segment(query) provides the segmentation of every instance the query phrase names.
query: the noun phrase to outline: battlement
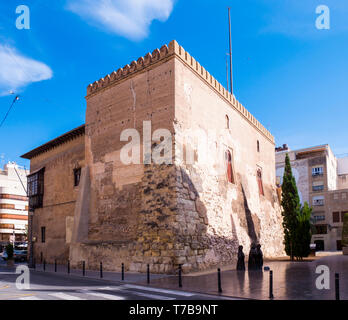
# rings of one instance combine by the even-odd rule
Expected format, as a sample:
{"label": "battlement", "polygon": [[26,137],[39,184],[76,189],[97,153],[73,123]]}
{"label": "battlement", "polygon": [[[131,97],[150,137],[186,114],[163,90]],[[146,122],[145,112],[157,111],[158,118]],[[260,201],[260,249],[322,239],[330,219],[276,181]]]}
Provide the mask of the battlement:
{"label": "battlement", "polygon": [[160,49],[155,49],[152,53],[147,53],[144,57],[140,57],[137,61],[133,61],[130,65],[127,65],[107,75],[103,78],[91,84],[87,87],[87,94],[86,98],[110,86],[115,84],[132,75],[160,62],[166,61],[175,56],[179,58],[183,62],[194,72],[209,85],[226,101],[238,112],[253,126],[259,131],[274,144],[274,138],[271,134],[232,94],[228,91],[203,67],[181,46],[174,40],[167,45],[163,45]]}

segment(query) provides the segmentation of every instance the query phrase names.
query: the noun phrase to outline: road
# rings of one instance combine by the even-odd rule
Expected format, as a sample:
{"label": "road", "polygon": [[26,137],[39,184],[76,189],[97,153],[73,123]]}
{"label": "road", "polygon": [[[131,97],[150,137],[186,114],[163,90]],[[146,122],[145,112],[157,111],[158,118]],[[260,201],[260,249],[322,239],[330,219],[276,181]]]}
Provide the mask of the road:
{"label": "road", "polygon": [[111,281],[86,278],[70,275],[57,274],[39,271],[30,270],[30,288],[19,290],[16,285],[16,280],[19,275],[15,273],[15,269],[7,269],[3,264],[0,268],[0,300],[214,300],[227,299],[222,297],[211,295],[198,294],[189,292],[174,290],[169,290],[137,285],[120,283]]}

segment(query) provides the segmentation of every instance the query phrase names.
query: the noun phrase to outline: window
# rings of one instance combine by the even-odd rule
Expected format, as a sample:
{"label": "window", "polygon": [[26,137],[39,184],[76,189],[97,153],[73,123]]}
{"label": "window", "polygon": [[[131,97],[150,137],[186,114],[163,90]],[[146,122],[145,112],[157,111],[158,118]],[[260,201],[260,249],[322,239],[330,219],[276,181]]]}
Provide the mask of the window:
{"label": "window", "polygon": [[35,210],[33,209],[39,208],[43,206],[44,182],[44,174],[45,168],[43,168],[38,171],[28,176],[28,186],[29,206],[30,210]]}
{"label": "window", "polygon": [[230,183],[234,183],[234,178],[232,162],[232,156],[230,151],[228,149],[225,154],[226,159],[227,171],[227,178]]}
{"label": "window", "polygon": [[324,204],[324,196],[315,196],[317,197],[313,197],[313,205],[316,206],[323,206]]}
{"label": "window", "polygon": [[340,213],[338,212],[334,212],[332,213],[333,219],[333,223],[339,223],[340,221]]}
{"label": "window", "polygon": [[313,217],[315,221],[316,222],[321,221],[325,221],[325,215],[317,215]]}
{"label": "window", "polygon": [[334,196],[334,200],[338,200],[339,196],[339,194],[335,193]]}
{"label": "window", "polygon": [[324,185],[320,185],[314,186],[313,184],[312,189],[314,191],[323,191],[324,189]]}
{"label": "window", "polygon": [[346,198],[346,193],[342,193],[342,200],[345,200]]}
{"label": "window", "polygon": [[230,127],[229,118],[227,114],[225,117],[226,125],[226,129],[229,129]]}
{"label": "window", "polygon": [[74,185],[75,187],[79,185],[81,174],[81,168],[76,168],[78,169],[74,169]]}
{"label": "window", "polygon": [[262,180],[262,170],[259,168],[257,171],[257,181],[259,190],[259,194],[262,195],[264,195],[264,192]]}
{"label": "window", "polygon": [[45,243],[45,234],[46,228],[45,227],[41,227],[41,242],[44,243]]}
{"label": "window", "polygon": [[0,204],[0,209],[15,209],[15,205],[13,204]]}
{"label": "window", "polygon": [[312,176],[318,176],[323,175],[323,167],[313,167],[312,170]]}
{"label": "window", "polygon": [[315,225],[316,233],[317,234],[327,234],[327,225],[317,225],[316,227]]}
{"label": "window", "polygon": [[260,152],[260,144],[258,139],[257,142],[257,152]]}

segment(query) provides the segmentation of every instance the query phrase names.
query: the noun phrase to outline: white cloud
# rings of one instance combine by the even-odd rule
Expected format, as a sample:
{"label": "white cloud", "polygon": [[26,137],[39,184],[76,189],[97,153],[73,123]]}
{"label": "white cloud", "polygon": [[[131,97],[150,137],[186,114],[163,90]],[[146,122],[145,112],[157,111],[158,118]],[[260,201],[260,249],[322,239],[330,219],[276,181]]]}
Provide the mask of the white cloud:
{"label": "white cloud", "polygon": [[169,17],[172,11],[174,3],[174,0],[101,0],[97,1],[93,0],[68,0],[67,9],[77,14],[89,22],[97,25],[101,28],[133,40],[139,40],[147,37],[149,32],[149,28],[153,20],[166,21]]}
{"label": "white cloud", "polygon": [[48,66],[41,62],[28,58],[17,52],[15,48],[8,46],[0,44],[0,95],[8,94],[12,90],[16,90],[22,88],[31,83],[49,79],[52,78],[53,72]]}

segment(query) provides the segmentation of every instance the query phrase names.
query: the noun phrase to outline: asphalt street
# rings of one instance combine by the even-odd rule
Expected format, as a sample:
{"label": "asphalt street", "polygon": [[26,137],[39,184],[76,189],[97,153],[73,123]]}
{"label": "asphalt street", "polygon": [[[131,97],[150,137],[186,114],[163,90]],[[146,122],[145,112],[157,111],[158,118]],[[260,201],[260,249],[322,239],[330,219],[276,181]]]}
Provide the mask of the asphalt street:
{"label": "asphalt street", "polygon": [[57,274],[39,271],[30,270],[29,279],[29,289],[17,289],[16,280],[20,275],[15,273],[15,269],[8,269],[3,264],[0,268],[0,300],[218,300],[227,298],[212,295],[208,295],[176,290],[170,290],[137,285],[126,283],[113,282],[111,281],[86,278],[70,275]]}

